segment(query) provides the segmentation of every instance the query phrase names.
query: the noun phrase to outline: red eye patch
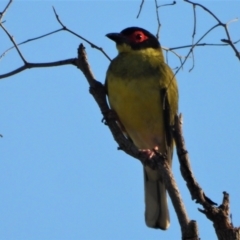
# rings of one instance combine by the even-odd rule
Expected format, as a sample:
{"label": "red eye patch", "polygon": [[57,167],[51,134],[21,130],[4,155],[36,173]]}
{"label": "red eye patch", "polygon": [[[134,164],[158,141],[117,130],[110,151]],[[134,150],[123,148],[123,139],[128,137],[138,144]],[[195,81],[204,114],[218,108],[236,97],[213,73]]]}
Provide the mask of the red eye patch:
{"label": "red eye patch", "polygon": [[136,31],[134,32],[130,35],[127,37],[129,38],[131,42],[136,43],[140,43],[148,39],[148,37],[141,31]]}

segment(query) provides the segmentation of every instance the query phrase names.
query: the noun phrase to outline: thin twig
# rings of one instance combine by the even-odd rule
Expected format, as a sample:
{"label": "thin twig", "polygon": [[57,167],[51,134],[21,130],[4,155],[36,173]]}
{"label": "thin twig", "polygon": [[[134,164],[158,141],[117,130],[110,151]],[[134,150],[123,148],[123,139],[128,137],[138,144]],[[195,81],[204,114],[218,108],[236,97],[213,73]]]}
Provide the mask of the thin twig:
{"label": "thin twig", "polygon": [[[197,42],[193,45],[192,46],[189,51],[189,52],[183,62],[182,65],[184,65],[188,58],[191,53],[198,43],[210,32],[215,28],[219,26],[219,24],[216,25],[211,28],[204,34],[203,35]],[[174,76],[176,76],[176,75],[182,66],[180,66],[180,68],[175,72]]]}
{"label": "thin twig", "polygon": [[[219,44],[215,43],[217,44],[213,43],[201,43],[199,44],[195,44],[196,47],[203,46],[219,46],[217,47],[222,46],[227,46],[230,44]],[[188,48],[192,47],[192,43],[191,45],[187,45],[176,47],[172,47],[168,49],[170,50],[174,50],[179,49]],[[236,44],[240,42],[240,39],[234,42],[232,43],[235,44]]]}
{"label": "thin twig", "polygon": [[[43,38],[52,34],[56,33],[60,31],[62,31],[62,27],[61,29],[55,30],[49,33],[33,38],[29,39],[17,44],[17,46],[19,46],[27,43],[33,41],[37,40],[41,38]],[[15,46],[13,46],[11,47],[6,50],[0,55],[0,59],[4,57],[8,51],[9,51],[15,48]]]}
{"label": "thin twig", "polygon": [[144,2],[144,0],[142,0],[141,5],[140,3],[140,8],[136,18],[139,18],[140,14],[141,13]]}
{"label": "thin twig", "polygon": [[178,57],[179,60],[181,65],[182,65],[182,58],[187,58],[184,56],[182,56],[177,53],[174,51],[170,49],[165,47],[161,47],[165,52],[166,50],[166,60],[168,64],[168,52],[170,52],[174,54],[174,55]]}
{"label": "thin twig", "polygon": [[176,4],[176,1],[171,2],[173,3],[168,4],[158,5],[157,0],[155,0],[155,6],[156,12],[157,22],[158,24],[156,36],[158,40],[159,38],[160,30],[161,26],[159,14],[159,11],[158,10],[160,7],[171,6]]}
{"label": "thin twig", "polygon": [[187,0],[183,0],[186,2],[191,4],[195,6],[198,6],[207,12],[218,22],[218,26],[222,26],[224,29],[226,33],[227,37],[227,39],[224,39],[223,43],[224,42],[231,46],[231,47],[234,51],[236,55],[236,56],[240,61],[240,53],[237,49],[233,43],[233,41],[231,39],[228,29],[228,24],[237,20],[237,19],[232,20],[230,21],[226,24],[220,21],[220,20],[217,16],[204,6],[198,3],[194,3],[194,2]]}
{"label": "thin twig", "polygon": [[228,23],[224,24],[224,28],[228,39],[226,40],[228,41],[224,41],[227,43],[232,47],[235,52],[236,55],[239,59],[240,61],[240,53],[236,48],[234,44],[231,39],[228,29],[228,27],[229,23],[236,21],[238,20],[236,19],[234,19],[228,22]]}
{"label": "thin twig", "polygon": [[16,49],[20,57],[25,64],[27,63],[27,62],[23,56],[14,39],[9,33],[6,29],[1,23],[0,26],[2,28],[9,38],[11,42],[12,42]]}
{"label": "thin twig", "polygon": [[193,45],[191,47],[186,57],[179,68],[176,70],[173,76],[173,77],[169,83],[167,87],[167,91],[166,92],[168,91],[169,87],[172,83],[172,81],[177,74],[180,70],[183,67],[192,51],[201,40],[210,32],[215,28],[219,26],[219,24],[216,24],[216,25],[210,28],[197,42]]}
{"label": "thin twig", "polygon": [[0,11],[0,20],[1,24],[5,22],[1,22],[1,20],[7,11],[13,1],[14,0],[10,0],[5,8],[1,13]]}
{"label": "thin twig", "polygon": [[157,31],[156,36],[158,40],[159,38],[160,30],[161,26],[159,14],[158,9],[157,0],[155,0],[155,4],[156,12],[157,22],[158,26],[157,27]]}
{"label": "thin twig", "polygon": [[66,27],[62,22],[59,17],[59,16],[56,11],[54,7],[53,6],[53,10],[56,18],[59,23],[63,28],[63,30],[67,31],[83,40],[88,43],[91,47],[96,49],[102,52],[108,59],[109,60],[111,61],[111,59],[101,47],[99,47],[91,42],[85,38],[74,32]]}
{"label": "thin twig", "polygon": [[70,59],[62,60],[59,61],[46,63],[27,63],[20,67],[10,72],[0,75],[0,79],[6,78],[21,72],[27,69],[34,68],[52,67],[60,66],[65,65],[69,65],[69,64],[77,66],[76,59],[74,58]]}
{"label": "thin twig", "polygon": [[222,22],[217,18],[217,16],[204,6],[200,4],[196,3],[193,2],[188,0],[184,0],[184,1],[196,6],[198,6],[202,8],[211,15],[213,16],[211,17],[214,17],[217,22],[220,23]]}
{"label": "thin twig", "polygon": [[[194,24],[192,38],[192,45],[194,44],[194,40],[196,33],[196,8],[194,4],[193,6],[193,10],[194,20]],[[194,55],[194,51],[192,51],[191,55],[192,53],[192,66],[189,71],[190,71],[194,68],[195,62]]]}
{"label": "thin twig", "polygon": [[174,5],[178,2],[174,1],[173,2],[168,4],[164,4],[157,6],[157,8],[169,6],[170,6]]}

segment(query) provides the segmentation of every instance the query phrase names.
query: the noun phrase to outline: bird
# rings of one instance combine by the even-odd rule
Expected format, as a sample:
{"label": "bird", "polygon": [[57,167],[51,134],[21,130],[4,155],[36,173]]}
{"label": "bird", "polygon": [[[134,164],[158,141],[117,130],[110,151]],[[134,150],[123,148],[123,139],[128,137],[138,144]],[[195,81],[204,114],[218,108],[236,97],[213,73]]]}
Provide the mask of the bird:
{"label": "bird", "polygon": [[[117,116],[116,120],[124,135],[134,143],[136,147],[150,158],[154,155],[155,150],[166,154],[169,165],[172,166],[172,161],[174,142],[171,132],[171,128],[174,123],[174,118],[178,111],[178,86],[173,72],[169,66],[165,62],[164,57],[160,43],[154,35],[145,29],[138,27],[129,27],[118,33],[113,33],[105,34],[108,38],[116,43],[118,54],[111,62],[107,71],[105,85],[109,103],[111,109]],[[145,222],[148,227],[165,230],[170,226],[170,220],[167,199],[166,188],[159,170],[154,170],[147,166],[144,166],[145,218]]]}

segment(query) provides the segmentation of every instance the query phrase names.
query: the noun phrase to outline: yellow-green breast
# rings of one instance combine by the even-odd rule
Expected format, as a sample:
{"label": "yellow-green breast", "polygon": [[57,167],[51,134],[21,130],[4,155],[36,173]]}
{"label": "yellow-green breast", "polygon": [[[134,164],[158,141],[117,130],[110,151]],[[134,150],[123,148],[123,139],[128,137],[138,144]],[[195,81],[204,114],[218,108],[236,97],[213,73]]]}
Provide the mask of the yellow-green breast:
{"label": "yellow-green breast", "polygon": [[133,141],[138,148],[143,149],[147,148],[151,149],[158,145],[160,152],[166,152],[165,135],[165,129],[163,111],[163,103],[161,93],[161,89],[169,86],[168,95],[171,99],[169,101],[172,111],[171,120],[177,111],[177,100],[178,102],[177,86],[171,70],[164,62],[161,50],[145,49],[146,50],[133,51],[121,53],[111,62],[107,74],[107,86],[110,106],[117,114],[128,135]]}

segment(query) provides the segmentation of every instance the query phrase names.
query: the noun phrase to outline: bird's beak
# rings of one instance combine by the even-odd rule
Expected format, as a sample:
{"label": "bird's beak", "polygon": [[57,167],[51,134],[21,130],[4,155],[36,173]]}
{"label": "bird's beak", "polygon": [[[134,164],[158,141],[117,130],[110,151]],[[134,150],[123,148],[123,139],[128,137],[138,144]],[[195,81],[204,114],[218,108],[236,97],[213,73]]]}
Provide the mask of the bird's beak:
{"label": "bird's beak", "polygon": [[105,35],[107,36],[107,37],[112,40],[118,44],[127,43],[128,41],[128,39],[123,35],[119,33],[110,33]]}

